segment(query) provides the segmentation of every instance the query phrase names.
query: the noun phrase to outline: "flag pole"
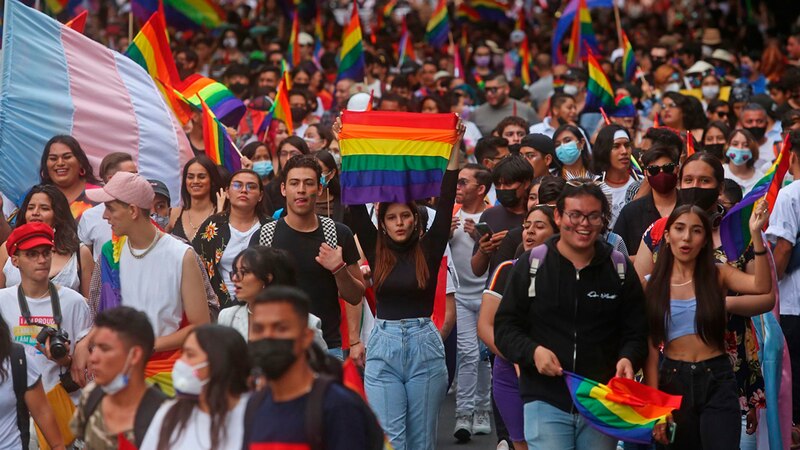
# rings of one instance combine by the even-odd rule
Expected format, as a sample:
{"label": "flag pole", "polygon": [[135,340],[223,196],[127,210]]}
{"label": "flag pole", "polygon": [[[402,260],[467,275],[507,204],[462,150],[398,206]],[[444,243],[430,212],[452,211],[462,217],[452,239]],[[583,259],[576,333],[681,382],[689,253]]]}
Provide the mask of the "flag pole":
{"label": "flag pole", "polygon": [[128,14],[128,38],[129,46],[133,38],[133,33],[134,23],[132,9],[131,9]]}
{"label": "flag pole", "polygon": [[615,18],[617,34],[618,38],[618,47],[622,48],[623,44],[622,33],[622,29],[619,9],[616,0],[612,0],[613,9]]}

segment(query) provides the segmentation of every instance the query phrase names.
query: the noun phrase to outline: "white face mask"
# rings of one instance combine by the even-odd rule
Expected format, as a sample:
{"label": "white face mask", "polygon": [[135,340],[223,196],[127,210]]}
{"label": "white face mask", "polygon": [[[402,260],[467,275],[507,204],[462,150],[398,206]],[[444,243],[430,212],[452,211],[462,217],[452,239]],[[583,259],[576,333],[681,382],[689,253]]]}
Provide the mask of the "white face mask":
{"label": "white face mask", "polygon": [[128,373],[130,361],[132,353],[132,348],[129,352],[122,370],[113,380],[106,385],[100,385],[100,387],[106,395],[113,395],[119,392],[124,389],[128,385],[129,381],[129,377]]}
{"label": "white face mask", "polygon": [[172,379],[175,390],[180,394],[196,396],[202,392],[202,388],[210,380],[200,380],[197,375],[196,371],[208,366],[208,361],[192,366],[180,359],[175,362],[172,371]]}
{"label": "white face mask", "polygon": [[720,87],[717,85],[711,85],[709,86],[701,86],[702,95],[704,99],[711,100],[716,99],[720,91]]}
{"label": "white face mask", "polygon": [[678,92],[680,89],[680,84],[676,82],[671,82],[673,83],[669,83],[664,89],[664,92]]}
{"label": "white face mask", "polygon": [[574,96],[577,95],[579,90],[577,86],[570,84],[565,84],[563,88],[563,92],[566,94]]}

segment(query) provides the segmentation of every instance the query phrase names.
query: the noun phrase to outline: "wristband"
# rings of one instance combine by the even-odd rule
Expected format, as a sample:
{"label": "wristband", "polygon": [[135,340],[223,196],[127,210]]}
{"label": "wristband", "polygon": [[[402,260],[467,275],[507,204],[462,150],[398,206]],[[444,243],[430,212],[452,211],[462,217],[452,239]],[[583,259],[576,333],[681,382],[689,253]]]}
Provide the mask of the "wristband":
{"label": "wristband", "polygon": [[358,341],[351,343],[350,344],[351,347],[357,345],[361,343],[361,342],[359,339]]}
{"label": "wristband", "polygon": [[344,262],[342,262],[338,267],[331,271],[333,275],[335,275],[339,272],[347,267],[347,264]]}
{"label": "wristband", "polygon": [[754,251],[754,255],[756,256],[760,256],[768,254],[767,253],[767,249],[765,248],[764,250],[760,251]]}

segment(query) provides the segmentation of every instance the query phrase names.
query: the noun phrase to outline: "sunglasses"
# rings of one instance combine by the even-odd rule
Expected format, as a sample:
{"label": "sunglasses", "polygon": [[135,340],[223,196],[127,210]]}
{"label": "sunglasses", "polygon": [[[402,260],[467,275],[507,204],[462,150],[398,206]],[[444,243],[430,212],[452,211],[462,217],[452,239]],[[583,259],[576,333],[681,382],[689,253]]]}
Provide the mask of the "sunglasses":
{"label": "sunglasses", "polygon": [[655,176],[662,172],[669,174],[674,173],[677,166],[675,163],[669,163],[661,166],[655,165],[648,166],[644,169],[646,169],[650,176]]}

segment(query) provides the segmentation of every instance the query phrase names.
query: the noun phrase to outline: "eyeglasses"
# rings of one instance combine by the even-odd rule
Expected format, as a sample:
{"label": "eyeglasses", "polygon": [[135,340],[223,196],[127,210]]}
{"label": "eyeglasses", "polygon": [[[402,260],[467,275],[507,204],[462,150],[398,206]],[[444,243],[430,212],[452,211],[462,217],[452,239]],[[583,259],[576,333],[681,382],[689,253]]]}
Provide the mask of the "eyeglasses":
{"label": "eyeglasses", "polygon": [[230,280],[233,281],[241,280],[243,279],[245,275],[253,273],[250,269],[244,268],[240,268],[242,269],[232,271],[230,274]]}
{"label": "eyeglasses", "polygon": [[537,159],[539,156],[540,155],[536,152],[527,152],[525,153],[521,153],[521,155],[525,158],[530,161]]}
{"label": "eyeglasses", "polygon": [[52,256],[52,249],[48,248],[40,251],[34,250],[26,250],[22,252],[26,258],[36,260],[43,256],[46,260]]}
{"label": "eyeglasses", "polygon": [[678,166],[674,163],[668,163],[660,166],[656,165],[652,165],[645,167],[650,176],[655,176],[662,172],[669,174],[674,173],[675,169]]}
{"label": "eyeglasses", "polygon": [[603,215],[599,212],[593,212],[589,214],[584,214],[578,211],[566,211],[563,215],[567,216],[571,224],[574,226],[580,225],[584,218],[591,225],[601,225],[603,222]]}
{"label": "eyeglasses", "polygon": [[486,87],[485,90],[486,93],[495,94],[502,88],[500,87]]}
{"label": "eyeglasses", "polygon": [[237,191],[246,190],[247,193],[251,192],[258,191],[259,187],[257,183],[244,183],[240,181],[233,181],[230,186],[233,190]]}
{"label": "eyeglasses", "polygon": [[662,107],[665,109],[668,109],[677,108],[677,105],[674,103],[662,103]]}

